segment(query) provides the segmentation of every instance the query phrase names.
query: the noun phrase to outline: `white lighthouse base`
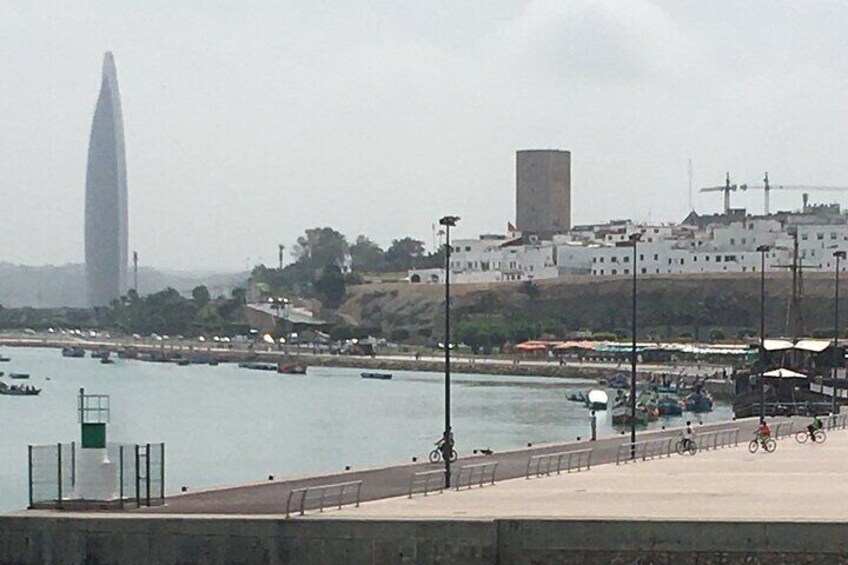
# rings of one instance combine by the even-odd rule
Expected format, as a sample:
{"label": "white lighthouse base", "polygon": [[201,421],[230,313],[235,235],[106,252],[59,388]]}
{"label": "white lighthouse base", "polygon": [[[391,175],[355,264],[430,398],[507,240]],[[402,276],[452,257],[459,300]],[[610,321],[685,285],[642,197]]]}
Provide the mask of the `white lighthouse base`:
{"label": "white lighthouse base", "polygon": [[116,463],[109,461],[106,448],[82,448],[77,451],[77,459],[76,482],[74,492],[74,498],[88,500],[111,500],[118,496],[117,474]]}

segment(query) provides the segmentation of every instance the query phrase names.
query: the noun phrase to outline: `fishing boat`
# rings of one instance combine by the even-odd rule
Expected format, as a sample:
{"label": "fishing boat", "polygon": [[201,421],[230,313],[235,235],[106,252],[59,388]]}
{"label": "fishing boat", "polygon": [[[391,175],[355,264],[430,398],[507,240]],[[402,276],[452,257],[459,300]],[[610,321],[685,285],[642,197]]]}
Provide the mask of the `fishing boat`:
{"label": "fishing boat", "polygon": [[581,390],[570,390],[567,394],[567,399],[570,401],[585,403],[587,402],[587,395],[585,391]]}
{"label": "fishing boat", "polygon": [[687,396],[684,401],[685,410],[698,413],[712,411],[713,407],[713,400],[709,393],[704,390],[704,391],[693,393]]}
{"label": "fishing boat", "polygon": [[393,374],[389,373],[365,372],[361,373],[361,378],[367,379],[388,380],[392,379]]}
{"label": "fishing boat", "polygon": [[625,375],[621,373],[617,373],[617,374],[610,378],[607,385],[611,388],[620,389],[625,389],[630,387],[630,379]]}
{"label": "fishing boat", "polygon": [[114,364],[115,362],[116,361],[109,356],[107,355],[100,357],[100,363],[103,364]]}
{"label": "fishing boat", "polygon": [[7,362],[11,361],[11,358],[6,356],[0,355],[0,362]]}
{"label": "fishing boat", "polygon": [[12,379],[28,379],[30,378],[30,374],[26,373],[9,373],[9,377]]}
{"label": "fishing boat", "polygon": [[23,396],[35,396],[41,393],[41,389],[29,386],[22,386],[14,385],[10,386],[0,381],[0,395]]}
{"label": "fishing boat", "polygon": [[297,364],[278,362],[277,367],[277,372],[283,374],[288,374],[305,375],[307,372],[307,366],[302,364]]}
{"label": "fishing boat", "polygon": [[589,392],[586,400],[586,404],[589,409],[597,411],[603,410],[607,410],[608,402],[608,396],[606,392],[602,390],[596,389]]}
{"label": "fishing boat", "polygon": [[85,350],[81,347],[74,346],[72,347],[62,347],[62,356],[72,358],[81,358],[85,356]]}
{"label": "fishing boat", "polygon": [[175,363],[179,366],[188,366],[191,364],[191,360],[187,358],[177,358],[179,359],[175,359]]}
{"label": "fishing boat", "polygon": [[105,357],[109,357],[110,353],[109,350],[95,350],[90,353],[90,357],[93,358],[99,358],[101,359]]}
{"label": "fishing boat", "polygon": [[682,414],[684,406],[677,398],[666,396],[660,398],[658,401],[657,406],[660,416],[677,416]]}
{"label": "fishing boat", "polygon": [[242,362],[237,365],[241,368],[256,370],[273,371],[277,371],[277,365],[272,363],[250,362]]}

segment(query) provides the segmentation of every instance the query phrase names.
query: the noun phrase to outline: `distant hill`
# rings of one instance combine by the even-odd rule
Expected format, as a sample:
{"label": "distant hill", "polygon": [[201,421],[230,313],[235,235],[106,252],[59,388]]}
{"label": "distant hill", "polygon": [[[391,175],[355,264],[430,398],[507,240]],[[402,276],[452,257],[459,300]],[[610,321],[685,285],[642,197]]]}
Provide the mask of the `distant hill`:
{"label": "distant hill", "polygon": [[[39,308],[74,307],[86,307],[85,280],[85,270],[83,264],[71,264],[59,266],[29,266],[0,263],[0,305],[7,307],[20,307],[29,306]],[[189,294],[197,285],[206,285],[214,298],[222,294],[227,296],[235,286],[245,286],[250,273],[208,273],[168,271],[142,267],[139,271],[139,294],[145,295],[171,287],[183,294]]]}

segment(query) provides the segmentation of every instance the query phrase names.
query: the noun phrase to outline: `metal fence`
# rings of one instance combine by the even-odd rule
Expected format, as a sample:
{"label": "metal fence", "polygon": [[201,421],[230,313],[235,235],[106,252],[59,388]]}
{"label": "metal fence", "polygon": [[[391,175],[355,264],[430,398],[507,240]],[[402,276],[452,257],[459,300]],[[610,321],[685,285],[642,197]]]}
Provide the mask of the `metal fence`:
{"label": "metal fence", "polygon": [[410,480],[409,492],[408,497],[412,498],[413,494],[422,494],[426,497],[429,492],[443,492],[445,483],[445,476],[446,470],[440,468],[440,470],[417,472],[413,474]]}
{"label": "metal fence", "polygon": [[[641,441],[633,443],[629,442],[620,445],[617,452],[616,459],[616,464],[625,463],[629,461],[639,459],[644,460],[671,455],[676,438],[672,437]],[[631,459],[631,452],[633,456]]]}
{"label": "metal fence", "polygon": [[738,446],[738,437],[740,430],[739,427],[712,431],[699,434],[695,439],[699,449],[704,451],[713,450],[727,446]]}
{"label": "metal fence", "polygon": [[824,423],[827,430],[842,429],[846,429],[848,426],[848,414],[838,414],[836,415],[829,416],[825,419]]}
{"label": "metal fence", "polygon": [[561,475],[562,469],[569,473],[573,470],[579,471],[583,468],[590,469],[591,461],[592,449],[586,449],[572,451],[546,454],[532,455],[529,457],[524,478],[529,479],[532,474],[538,477],[544,475],[549,476],[554,472]]}
{"label": "metal fence", "polygon": [[793,435],[794,421],[787,421],[783,422],[780,422],[775,425],[771,435],[775,440],[779,439]]}
{"label": "metal fence", "polygon": [[286,519],[290,517],[291,512],[296,512],[304,516],[307,507],[316,508],[321,512],[328,506],[337,506],[340,510],[343,505],[352,504],[356,507],[359,507],[362,480],[349,482],[305,487],[291,490],[287,498],[285,515]]}
{"label": "metal fence", "polygon": [[475,485],[482,487],[486,483],[495,484],[495,474],[497,469],[498,461],[494,462],[462,466],[457,469],[454,475],[454,486],[457,491],[463,487],[471,488]]}
{"label": "metal fence", "polygon": [[28,474],[29,508],[47,508],[52,509],[98,507],[122,507],[126,505],[147,506],[163,504],[165,499],[165,451],[164,444],[107,444],[105,464],[113,473],[115,491],[102,499],[95,500],[85,498],[78,492],[79,474],[78,462],[82,449],[73,441],[69,444],[29,445],[28,450]]}

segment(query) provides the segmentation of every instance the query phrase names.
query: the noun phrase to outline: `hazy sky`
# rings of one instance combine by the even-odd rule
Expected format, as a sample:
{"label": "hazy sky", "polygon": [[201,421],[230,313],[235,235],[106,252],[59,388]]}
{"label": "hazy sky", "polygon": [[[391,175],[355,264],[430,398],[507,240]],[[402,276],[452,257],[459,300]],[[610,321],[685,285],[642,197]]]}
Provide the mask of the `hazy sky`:
{"label": "hazy sky", "polygon": [[[625,217],[679,221],[688,210],[687,159],[693,159],[695,187],[722,183],[727,169],[740,182],[756,183],[767,169],[773,183],[848,184],[848,40],[848,4],[842,1],[560,0],[255,2],[173,1],[52,2],[0,1],[0,203],[0,260],[33,264],[83,261],[84,188],[88,133],[99,88],[103,51],[114,51],[123,105],[128,165],[130,244],[145,265],[175,268],[241,269],[260,260],[275,263],[277,243],[289,245],[308,227],[331,225],[353,239],[362,232],[382,244],[407,234],[432,242],[431,223],[447,212],[462,217],[457,237],[502,230],[514,216],[514,151],[523,148],[571,149],[574,224]],[[719,211],[721,194],[694,197],[698,211]],[[772,209],[799,206],[800,193],[773,195]],[[734,197],[734,204],[762,211],[761,193]],[[848,203],[848,194],[821,193],[812,199]]]}

